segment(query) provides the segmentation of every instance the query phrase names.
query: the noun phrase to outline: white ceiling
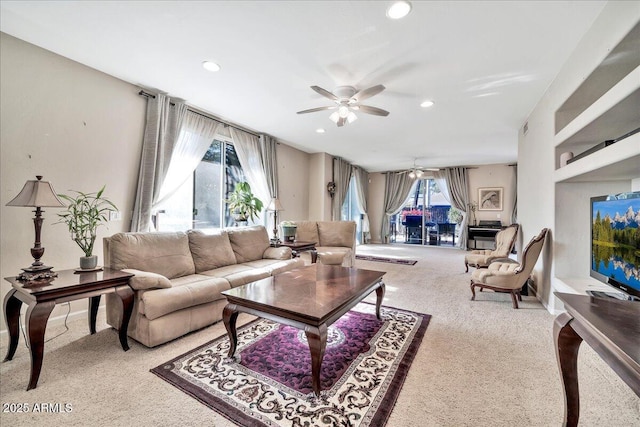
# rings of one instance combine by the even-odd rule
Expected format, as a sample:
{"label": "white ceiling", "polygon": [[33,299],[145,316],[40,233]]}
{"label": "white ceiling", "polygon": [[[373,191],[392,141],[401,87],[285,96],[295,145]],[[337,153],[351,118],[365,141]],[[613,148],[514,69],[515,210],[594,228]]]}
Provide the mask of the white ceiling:
{"label": "white ceiling", "polygon": [[[527,117],[605,4],[601,1],[414,1],[411,15],[395,22],[384,16],[388,1],[213,1],[205,2],[137,1],[2,1],[0,5],[0,30],[14,36],[134,84],[158,88],[220,118],[275,137],[284,142],[308,152],[328,152],[372,171],[396,170],[410,167],[416,158],[418,166],[435,167],[515,162],[517,155],[517,134]],[[329,111],[297,115],[298,111],[332,103],[310,89],[313,84],[331,91],[339,85],[353,85],[358,89],[383,84],[388,89],[363,103],[390,111],[388,118],[359,113],[357,121],[340,129],[328,119]],[[218,73],[207,72],[200,66],[203,60],[213,60],[223,67]],[[425,99],[435,100],[435,106],[425,110],[418,106]],[[319,127],[327,129],[323,135],[314,132]]]}

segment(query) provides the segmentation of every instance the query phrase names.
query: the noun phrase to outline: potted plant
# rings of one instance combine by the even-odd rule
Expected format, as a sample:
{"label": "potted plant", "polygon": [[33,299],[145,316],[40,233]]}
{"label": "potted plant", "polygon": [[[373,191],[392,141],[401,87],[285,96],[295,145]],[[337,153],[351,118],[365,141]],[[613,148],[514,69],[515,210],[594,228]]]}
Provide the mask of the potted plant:
{"label": "potted plant", "polygon": [[296,223],[292,221],[282,221],[281,223],[281,227],[284,241],[287,242],[294,242],[297,228]]}
{"label": "potted plant", "polygon": [[263,208],[263,202],[253,195],[249,183],[245,182],[238,182],[226,201],[230,212],[238,224],[247,222],[247,221],[256,219],[259,212],[261,212]]}
{"label": "potted plant", "polygon": [[105,189],[104,185],[97,193],[85,193],[78,191],[73,191],[76,196],[69,196],[62,193],[58,196],[68,203],[67,209],[58,215],[61,219],[57,222],[66,224],[71,235],[72,240],[81,248],[86,256],[80,258],[80,269],[95,269],[97,265],[97,256],[93,255],[93,250],[96,237],[96,231],[98,227],[108,221],[108,215],[110,211],[116,211],[117,207],[110,201],[102,196]]}

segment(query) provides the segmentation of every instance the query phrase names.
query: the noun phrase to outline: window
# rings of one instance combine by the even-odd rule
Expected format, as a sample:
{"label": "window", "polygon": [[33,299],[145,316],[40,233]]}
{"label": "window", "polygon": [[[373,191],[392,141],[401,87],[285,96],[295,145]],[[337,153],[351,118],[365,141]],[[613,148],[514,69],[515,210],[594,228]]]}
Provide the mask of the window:
{"label": "window", "polygon": [[228,193],[233,190],[236,183],[244,181],[245,177],[233,145],[221,138],[214,140],[194,172],[171,197],[159,205],[156,211],[155,217],[156,231],[184,231],[190,229],[216,229],[234,225],[234,221],[230,214],[224,201]]}
{"label": "window", "polygon": [[450,204],[445,198],[434,179],[419,179],[415,184],[400,213],[393,215],[390,219],[391,241],[425,245],[453,245],[455,241],[456,222],[452,218],[456,211],[452,211]]}

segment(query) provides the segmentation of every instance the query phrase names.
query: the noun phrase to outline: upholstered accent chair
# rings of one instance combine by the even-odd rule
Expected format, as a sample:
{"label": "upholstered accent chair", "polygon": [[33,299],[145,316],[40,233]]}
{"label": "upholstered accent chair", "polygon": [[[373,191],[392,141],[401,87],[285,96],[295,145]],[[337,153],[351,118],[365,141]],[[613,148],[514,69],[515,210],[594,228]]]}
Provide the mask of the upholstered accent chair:
{"label": "upholstered accent chair", "polygon": [[485,289],[490,289],[496,292],[503,292],[511,294],[514,309],[518,309],[518,300],[522,301],[520,292],[522,288],[527,282],[541,252],[548,230],[549,229],[545,228],[528,243],[524,250],[521,263],[510,260],[507,262],[493,261],[486,269],[478,269],[473,272],[470,285],[472,294],[471,300],[475,300],[475,288]]}
{"label": "upholstered accent chair", "polygon": [[468,272],[469,265],[479,268],[486,268],[494,260],[500,258],[507,258],[509,254],[512,250],[515,243],[519,227],[518,224],[511,224],[511,225],[500,231],[495,235],[496,247],[492,250],[474,250],[465,256],[465,272]]}

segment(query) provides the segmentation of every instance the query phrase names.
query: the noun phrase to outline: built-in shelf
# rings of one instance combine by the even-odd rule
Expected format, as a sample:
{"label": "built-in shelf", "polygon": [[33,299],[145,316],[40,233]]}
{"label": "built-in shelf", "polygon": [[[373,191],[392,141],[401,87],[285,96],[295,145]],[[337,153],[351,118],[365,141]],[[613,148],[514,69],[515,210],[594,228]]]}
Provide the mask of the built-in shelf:
{"label": "built-in shelf", "polygon": [[555,136],[555,146],[564,151],[572,151],[577,154],[606,140],[615,139],[630,132],[638,127],[640,120],[640,67],[638,67],[628,75],[587,109]]}
{"label": "built-in shelf", "polygon": [[559,169],[554,172],[554,182],[560,182],[613,181],[614,180],[632,179],[640,177],[640,132],[617,142],[596,152],[575,161]]}
{"label": "built-in shelf", "polygon": [[[630,191],[634,180],[640,177],[640,132],[621,138],[640,128],[640,57],[637,53],[637,47],[640,42],[640,23],[635,26],[574,91],[555,113],[554,155],[555,165],[553,179],[555,183],[554,274],[552,278],[552,291],[583,294],[589,290],[610,291],[614,289],[588,276],[591,248],[590,229],[590,217],[584,214],[590,209],[589,201],[591,197]],[[583,156],[561,167],[560,158],[565,152]],[[584,153],[606,141],[618,140],[612,144],[588,154]]]}
{"label": "built-in shelf", "polygon": [[559,292],[578,294],[585,295],[589,291],[617,292],[615,289],[597,280],[590,277],[555,277],[554,291]]}

